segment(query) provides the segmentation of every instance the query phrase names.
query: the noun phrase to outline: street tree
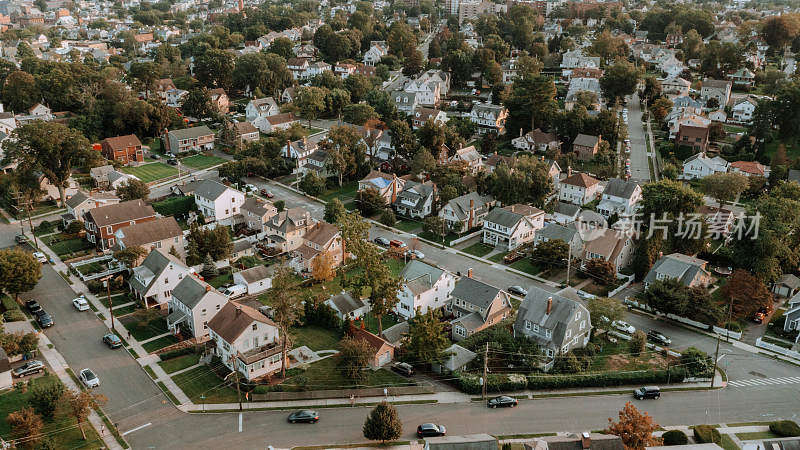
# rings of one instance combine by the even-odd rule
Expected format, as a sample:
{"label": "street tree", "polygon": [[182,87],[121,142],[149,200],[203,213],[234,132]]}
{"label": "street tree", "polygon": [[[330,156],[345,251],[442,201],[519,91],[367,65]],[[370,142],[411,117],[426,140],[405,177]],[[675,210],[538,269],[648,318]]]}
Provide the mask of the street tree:
{"label": "street tree", "polygon": [[561,239],[549,239],[551,240],[541,242],[537,244],[531,256],[531,259],[534,264],[545,264],[551,267],[554,266],[563,266],[566,262],[569,252],[569,245]]}
{"label": "street tree", "polygon": [[268,292],[268,296],[271,301],[271,305],[273,309],[273,319],[278,326],[280,333],[282,352],[281,373],[281,377],[285,379],[287,352],[289,345],[289,330],[292,325],[303,316],[303,308],[301,299],[294,290],[294,275],[292,270],[287,266],[282,266],[277,268],[274,275],[272,286]]}
{"label": "street tree", "polygon": [[355,104],[349,104],[342,109],[342,116],[344,121],[357,125],[364,125],[367,121],[378,118],[378,114],[373,107],[365,103],[359,103]]}
{"label": "street tree", "polygon": [[432,215],[424,219],[423,226],[423,230],[432,234],[436,236],[441,239],[448,234],[449,230],[444,219],[443,219],[437,215]]}
{"label": "street tree", "polygon": [[88,439],[84,429],[84,425],[91,411],[96,408],[103,406],[108,401],[104,395],[87,391],[69,389],[66,393],[66,397],[69,403],[70,409],[70,413],[76,420],[84,440]]}
{"label": "street tree", "polygon": [[313,87],[304,87],[297,90],[293,103],[298,107],[301,115],[308,120],[308,126],[311,127],[311,121],[316,119],[325,109],[325,91],[323,88]]}
{"label": "street tree", "polygon": [[370,188],[365,189],[358,192],[358,197],[357,206],[359,210],[364,217],[371,217],[386,206],[386,201],[375,188],[370,187]]}
{"label": "street tree", "polygon": [[34,449],[43,437],[42,432],[44,425],[42,417],[34,412],[33,408],[29,406],[8,414],[6,421],[9,425],[11,429],[11,435],[14,440],[18,441],[18,446],[25,449]]}
{"label": "street tree", "polygon": [[605,322],[611,322],[624,319],[627,309],[619,300],[606,297],[594,297],[587,302],[587,308],[589,311],[593,326],[601,325]]}
{"label": "street tree", "polygon": [[615,422],[609,417],[609,426],[604,432],[618,436],[621,438],[626,449],[633,450],[643,449],[647,447],[661,444],[661,439],[653,436],[653,432],[657,431],[660,428],[646,412],[642,413],[630,402],[626,402],[625,406],[619,413],[619,421]]}
{"label": "street tree", "polygon": [[641,75],[638,69],[632,64],[626,61],[619,61],[607,68],[603,76],[600,80],[600,86],[603,92],[604,97],[608,99],[612,103],[620,100],[626,96],[634,93]]}
{"label": "street tree", "polygon": [[117,188],[117,194],[121,201],[126,201],[139,199],[146,200],[150,193],[148,185],[140,180],[131,178],[124,184]]}
{"label": "street tree", "polygon": [[36,285],[41,277],[41,265],[32,254],[20,249],[4,249],[0,251],[0,271],[3,275],[0,279],[0,290],[15,296],[16,301],[20,303],[19,296],[20,293],[27,292],[33,289]]}
{"label": "street tree", "polygon": [[366,380],[369,374],[369,366],[371,358],[373,354],[372,348],[366,339],[349,336],[345,336],[340,342],[340,351],[338,356],[337,367],[342,373],[344,377],[356,384],[361,384]]}
{"label": "street tree", "polygon": [[409,327],[407,335],[404,337],[403,344],[408,360],[423,362],[439,362],[443,360],[445,356],[443,352],[450,344],[445,328],[446,322],[441,320],[441,310],[430,309],[425,314],[421,314],[418,310],[413,318],[409,319]]}
{"label": "street tree", "polygon": [[731,202],[735,200],[737,196],[747,190],[749,183],[748,177],[735,173],[727,173],[719,172],[707,176],[702,179],[703,191],[718,201],[721,209],[725,202]]}
{"label": "street tree", "polygon": [[314,171],[312,170],[305,173],[298,186],[305,194],[312,196],[318,196],[324,192],[326,185],[326,180]]}
{"label": "street tree", "polygon": [[402,422],[395,407],[384,400],[374,408],[366,420],[362,429],[364,437],[371,440],[378,440],[382,443],[400,438],[402,431]]}
{"label": "street tree", "polygon": [[736,269],[729,278],[728,282],[721,288],[723,297],[732,309],[731,315],[735,319],[749,319],[761,308],[771,309],[773,301],[772,295],[764,282],[751,275],[748,270]]}
{"label": "street tree", "polygon": [[65,190],[74,169],[80,166],[92,167],[93,163],[99,159],[99,154],[91,149],[89,141],[78,131],[56,122],[35,121],[16,128],[13,132],[11,137],[3,142],[3,148],[5,152],[5,161],[17,161],[19,165],[18,170],[38,170],[58,189],[61,205],[65,205],[66,197]]}
{"label": "street tree", "polygon": [[630,352],[632,356],[637,357],[641,355],[646,349],[647,338],[645,334],[642,330],[636,330],[633,334],[630,341],[629,346]]}
{"label": "street tree", "polygon": [[337,197],[332,200],[325,205],[324,216],[324,220],[329,223],[334,224],[338,222],[339,220],[347,211],[343,203]]}
{"label": "street tree", "polygon": [[613,283],[616,278],[616,270],[613,263],[602,258],[593,258],[586,262],[586,272],[599,283],[607,286]]}
{"label": "street tree", "polygon": [[60,402],[64,395],[65,388],[61,380],[51,381],[44,379],[37,379],[32,385],[29,403],[40,416],[49,421],[52,420]]}

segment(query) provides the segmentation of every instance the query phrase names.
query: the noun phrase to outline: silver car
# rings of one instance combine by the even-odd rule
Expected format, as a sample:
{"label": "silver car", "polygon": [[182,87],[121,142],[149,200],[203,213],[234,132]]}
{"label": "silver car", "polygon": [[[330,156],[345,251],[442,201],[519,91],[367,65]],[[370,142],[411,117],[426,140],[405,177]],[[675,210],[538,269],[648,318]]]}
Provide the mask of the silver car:
{"label": "silver car", "polygon": [[100,380],[98,376],[94,372],[87,368],[84,369],[79,372],[79,378],[84,385],[89,388],[100,387]]}

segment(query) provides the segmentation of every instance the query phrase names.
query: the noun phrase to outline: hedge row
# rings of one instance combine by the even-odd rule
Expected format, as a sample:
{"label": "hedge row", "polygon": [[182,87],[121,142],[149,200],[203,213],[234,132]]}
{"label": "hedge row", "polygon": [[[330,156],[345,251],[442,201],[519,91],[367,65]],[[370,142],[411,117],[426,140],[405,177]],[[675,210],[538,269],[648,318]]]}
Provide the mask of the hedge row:
{"label": "hedge row", "polygon": [[717,429],[709,425],[696,425],[693,431],[695,441],[698,443],[718,443],[722,440],[720,434]]}
{"label": "hedge row", "polygon": [[165,216],[179,216],[187,214],[190,211],[194,210],[195,206],[194,196],[184,196],[180,197],[169,198],[163,201],[155,202],[151,205],[155,211]]}
{"label": "hedge row", "polygon": [[[663,384],[669,381],[680,382],[685,378],[686,374],[684,368],[676,367],[669,370],[663,370],[626,372],[621,373],[611,372],[571,375],[536,375],[510,374],[491,374],[487,376],[487,392],[507,392],[527,389],[536,390],[556,389],[586,387],[610,387],[632,385]],[[480,376],[473,374],[458,374],[458,383],[462,391],[469,394],[476,394],[481,393]]]}
{"label": "hedge row", "polygon": [[186,347],[170,351],[159,354],[159,358],[163,361],[190,354],[197,353],[199,350],[199,348],[194,346]]}
{"label": "hedge row", "polygon": [[782,437],[793,437],[800,436],[800,427],[796,422],[789,420],[780,421],[772,422],[769,426],[770,431]]}

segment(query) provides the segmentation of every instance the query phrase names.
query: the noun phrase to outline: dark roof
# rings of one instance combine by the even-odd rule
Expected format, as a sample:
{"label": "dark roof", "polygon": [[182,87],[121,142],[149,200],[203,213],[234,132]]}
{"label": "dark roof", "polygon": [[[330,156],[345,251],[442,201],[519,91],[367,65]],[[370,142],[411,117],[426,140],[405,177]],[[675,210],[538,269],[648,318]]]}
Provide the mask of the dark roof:
{"label": "dark roof", "polygon": [[344,291],[331,297],[327,300],[334,304],[336,308],[341,314],[346,315],[356,310],[365,306],[365,302],[360,299],[354,299],[348,292]]}
{"label": "dark roof", "polygon": [[208,323],[208,327],[228,343],[232,343],[246,330],[251,326],[253,322],[259,322],[273,327],[277,327],[269,318],[257,310],[249,306],[231,302],[228,302]]}
{"label": "dark roof", "polygon": [[213,180],[202,180],[195,186],[194,193],[195,195],[212,201],[218,198],[229,188],[223,184]]}
{"label": "dark roof", "polygon": [[488,309],[501,290],[500,289],[469,277],[463,277],[456,282],[453,290],[451,296],[467,302],[479,308]]}
{"label": "dark roof", "polygon": [[353,337],[357,339],[362,339],[366,341],[370,346],[375,354],[385,345],[392,347],[395,346],[384,339],[364,329],[356,328],[354,331]]}
{"label": "dark roof", "polygon": [[116,224],[132,220],[141,219],[147,217],[155,216],[155,212],[151,206],[147,204],[141,199],[137,199],[116,204],[104,206],[92,209],[87,212],[88,218],[98,226],[103,226]]}
{"label": "dark roof", "polygon": [[561,183],[566,184],[582,187],[589,187],[593,186],[600,181],[590,176],[583,173],[576,173],[561,181]]}
{"label": "dark roof", "polygon": [[222,297],[222,294],[220,293],[210,285],[192,276],[186,276],[177,284],[172,293],[173,298],[187,306],[191,310],[207,295],[216,295]]}
{"label": "dark roof", "polygon": [[251,283],[265,279],[271,277],[273,270],[266,266],[260,265],[251,268],[240,271],[238,274],[243,277],[246,282]]}
{"label": "dark roof", "polygon": [[637,182],[624,180],[616,178],[609,180],[602,194],[628,199],[632,196],[638,184]]}
{"label": "dark roof", "polygon": [[[184,262],[166,252],[161,249],[153,249],[138,267],[133,268],[133,272],[134,276],[130,277],[129,284],[135,289],[141,293],[149,289],[153,282],[157,280],[159,275],[172,263],[184,268],[188,273],[188,269]],[[152,277],[146,286],[137,277],[137,275],[145,279]]]}
{"label": "dark roof", "polygon": [[[173,216],[168,217],[164,217],[151,221],[139,223],[126,227],[118,231],[122,236],[120,239],[126,247],[140,246],[151,243],[184,235],[183,231]],[[179,245],[184,245],[180,242]]]}
{"label": "dark roof", "polygon": [[[531,286],[528,294],[520,305],[517,318],[517,324],[525,320],[553,331],[551,341],[558,349],[566,342],[564,337],[570,321],[577,308],[585,311],[587,319],[589,321],[589,313],[584,306],[575,301],[535,286]],[[547,314],[548,299],[552,299],[551,314]],[[546,345],[550,342],[539,342]],[[530,337],[537,337],[536,334]]]}
{"label": "dark roof", "polygon": [[491,210],[485,219],[484,222],[495,223],[510,228],[514,226],[525,217],[530,215],[534,215],[542,212],[540,209],[526,205],[517,204],[504,207],[497,207]]}
{"label": "dark roof", "polygon": [[588,147],[593,147],[597,144],[599,140],[597,136],[588,135],[582,134],[578,134],[573,142],[573,145],[576,145]]}
{"label": "dark roof", "polygon": [[204,125],[203,126],[181,129],[177,130],[173,130],[169,132],[170,137],[178,140],[194,138],[215,134],[211,129]]}
{"label": "dark roof", "polygon": [[[574,434],[564,436],[550,436],[539,439],[546,441],[548,445],[548,450],[583,450],[581,437]],[[595,433],[590,433],[589,436],[591,440],[590,450],[624,450],[625,448],[620,437],[614,435],[610,435]]]}

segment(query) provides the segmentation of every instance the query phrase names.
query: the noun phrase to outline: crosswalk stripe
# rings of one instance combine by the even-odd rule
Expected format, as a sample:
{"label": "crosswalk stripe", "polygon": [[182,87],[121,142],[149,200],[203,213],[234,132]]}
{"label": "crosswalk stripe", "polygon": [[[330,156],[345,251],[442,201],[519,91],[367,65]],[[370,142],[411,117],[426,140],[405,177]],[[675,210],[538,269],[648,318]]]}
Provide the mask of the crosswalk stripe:
{"label": "crosswalk stripe", "polygon": [[738,387],[742,387],[763,386],[767,385],[790,384],[796,384],[800,383],[800,376],[795,376],[791,377],[763,378],[740,380],[735,380],[728,383],[729,386]]}

